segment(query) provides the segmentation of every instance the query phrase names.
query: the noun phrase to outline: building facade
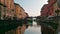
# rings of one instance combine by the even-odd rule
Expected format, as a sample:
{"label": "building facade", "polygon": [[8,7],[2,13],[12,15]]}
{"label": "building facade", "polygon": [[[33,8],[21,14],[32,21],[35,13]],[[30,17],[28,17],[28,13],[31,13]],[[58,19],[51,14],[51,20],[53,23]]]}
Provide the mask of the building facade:
{"label": "building facade", "polygon": [[[0,2],[2,5],[6,5],[2,8],[4,8],[4,14],[5,12],[4,16],[5,14],[4,18],[2,17],[0,18],[5,19],[9,18],[13,19],[14,13],[14,0],[0,0]],[[6,7],[5,8],[5,6],[6,6]]]}
{"label": "building facade", "polygon": [[[15,3],[14,4],[14,0],[0,0],[0,19],[5,20],[14,20],[14,16],[16,19],[16,20],[25,19],[28,15],[25,11],[19,4]],[[23,26],[16,26],[18,27],[9,31],[7,31],[4,33],[2,34],[23,34],[26,28],[26,25],[24,24],[20,24]]]}
{"label": "building facade", "polygon": [[27,17],[27,15],[25,11],[20,5],[15,3],[15,11],[17,19],[22,19],[20,18],[25,19],[23,18]]}
{"label": "building facade", "polygon": [[18,4],[14,3],[15,7],[15,15],[17,19],[17,20],[22,18],[21,11],[20,12],[21,7],[20,9],[21,6]]}
{"label": "building facade", "polygon": [[[53,6],[54,6],[54,11],[56,11],[57,10],[59,10],[59,11],[57,11],[57,13],[55,12],[55,14],[56,16],[60,16],[60,7],[60,0],[56,0],[56,1]],[[59,25],[57,29],[56,34],[60,34],[60,20],[58,21]],[[58,13],[58,15],[57,14]]]}
{"label": "building facade", "polygon": [[4,20],[5,15],[6,13],[5,14],[6,10],[6,5],[4,5],[4,1],[2,0],[0,0],[0,19]]}
{"label": "building facade", "polygon": [[56,1],[56,0],[51,1],[53,0],[48,0],[48,4],[46,4],[42,7],[41,11],[41,15],[48,16],[54,16],[55,15],[54,8],[53,6]]}
{"label": "building facade", "polygon": [[48,12],[47,14],[48,11],[48,7],[47,9],[48,5],[49,4],[45,4],[41,9],[41,16],[48,16]]}
{"label": "building facade", "polygon": [[[55,16],[55,11],[56,7],[54,10],[54,6],[57,6],[53,4],[57,3],[56,2],[56,0],[48,0],[48,4],[46,4],[42,7],[41,12],[41,16],[46,16],[44,17],[48,16],[47,17]],[[46,33],[47,34],[51,33],[49,34],[55,34],[55,30],[48,27],[49,26],[44,25],[43,24],[41,28],[42,30],[42,34]],[[45,30],[45,31],[44,32],[44,30]]]}
{"label": "building facade", "polygon": [[[14,2],[15,6],[15,15],[17,19],[18,20],[26,18],[28,14],[27,15],[25,11],[19,4],[15,3]],[[26,28],[26,25],[23,24],[22,26],[18,26],[16,29],[16,34],[23,34]]]}

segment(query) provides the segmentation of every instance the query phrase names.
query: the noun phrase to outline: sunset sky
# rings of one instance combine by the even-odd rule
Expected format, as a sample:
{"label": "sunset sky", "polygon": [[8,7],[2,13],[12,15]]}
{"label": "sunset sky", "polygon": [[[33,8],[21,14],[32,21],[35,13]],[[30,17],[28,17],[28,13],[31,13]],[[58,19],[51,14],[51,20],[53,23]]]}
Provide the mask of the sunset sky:
{"label": "sunset sky", "polygon": [[36,16],[40,15],[40,12],[43,5],[47,3],[47,0],[14,0],[16,4],[17,2],[19,4],[24,8],[25,12],[26,12],[30,15],[28,16]]}

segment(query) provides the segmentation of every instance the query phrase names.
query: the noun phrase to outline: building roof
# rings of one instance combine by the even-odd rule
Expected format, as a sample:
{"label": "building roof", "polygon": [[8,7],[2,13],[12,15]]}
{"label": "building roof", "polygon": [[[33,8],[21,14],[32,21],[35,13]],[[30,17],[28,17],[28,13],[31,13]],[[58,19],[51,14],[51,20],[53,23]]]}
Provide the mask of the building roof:
{"label": "building roof", "polygon": [[24,10],[25,11],[23,8],[24,7],[21,7],[18,3],[13,3],[16,5],[20,6],[20,8]]}
{"label": "building roof", "polygon": [[46,5],[42,5],[44,6],[41,8],[41,10],[45,9],[43,8],[49,4],[44,4]]}

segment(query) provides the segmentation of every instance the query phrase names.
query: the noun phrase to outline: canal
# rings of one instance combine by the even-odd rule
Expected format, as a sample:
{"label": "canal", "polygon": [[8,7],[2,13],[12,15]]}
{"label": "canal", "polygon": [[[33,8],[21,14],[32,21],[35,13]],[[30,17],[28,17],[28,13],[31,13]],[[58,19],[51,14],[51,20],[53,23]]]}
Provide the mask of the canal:
{"label": "canal", "polygon": [[38,26],[36,22],[33,21],[33,26],[29,26],[25,31],[24,34],[41,34],[41,26]]}

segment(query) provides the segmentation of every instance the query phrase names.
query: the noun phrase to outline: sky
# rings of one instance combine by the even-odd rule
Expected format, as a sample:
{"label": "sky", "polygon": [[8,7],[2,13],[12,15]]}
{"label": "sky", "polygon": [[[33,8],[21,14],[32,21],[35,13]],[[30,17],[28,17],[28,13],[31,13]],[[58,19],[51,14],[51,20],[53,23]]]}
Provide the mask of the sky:
{"label": "sky", "polygon": [[42,13],[40,13],[41,9],[44,4],[47,4],[47,0],[14,0],[15,2],[16,3],[17,3],[23,7],[25,11],[26,12],[27,12],[29,16],[38,16]]}

